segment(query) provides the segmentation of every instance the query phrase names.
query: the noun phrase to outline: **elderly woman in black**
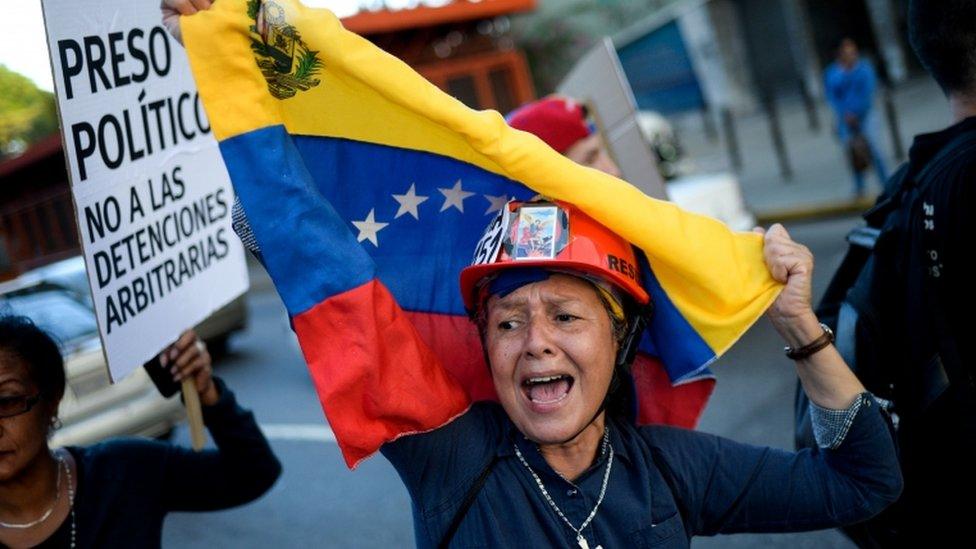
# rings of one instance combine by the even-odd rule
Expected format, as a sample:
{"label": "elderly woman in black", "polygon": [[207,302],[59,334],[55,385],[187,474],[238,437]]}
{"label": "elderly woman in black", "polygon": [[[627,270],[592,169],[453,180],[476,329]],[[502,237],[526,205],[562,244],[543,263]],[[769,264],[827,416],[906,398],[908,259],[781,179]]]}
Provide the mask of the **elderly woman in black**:
{"label": "elderly woman in black", "polygon": [[159,547],[163,520],[168,511],[201,511],[223,509],[251,501],[266,492],[279,476],[281,467],[250,413],[238,406],[233,395],[219,379],[212,377],[210,357],[205,345],[189,330],[159,356],[162,364],[169,367],[175,381],[193,379],[200,396],[205,422],[218,448],[197,452],[153,440],[131,439],[114,440],[87,447],[49,448],[48,434],[57,417],[58,406],[66,388],[62,356],[53,340],[26,317],[0,317],[0,547]]}

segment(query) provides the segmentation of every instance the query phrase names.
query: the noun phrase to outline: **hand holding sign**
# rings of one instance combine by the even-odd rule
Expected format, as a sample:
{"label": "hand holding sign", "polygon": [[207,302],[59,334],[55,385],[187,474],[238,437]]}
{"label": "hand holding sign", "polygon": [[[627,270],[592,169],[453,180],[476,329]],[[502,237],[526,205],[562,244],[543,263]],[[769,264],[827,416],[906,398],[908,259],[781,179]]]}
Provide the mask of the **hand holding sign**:
{"label": "hand holding sign", "polygon": [[160,362],[163,367],[169,369],[174,381],[179,382],[190,380],[200,397],[202,404],[207,406],[215,404],[220,397],[212,378],[212,366],[211,357],[204,342],[200,340],[193,330],[188,330],[182,333],[179,339],[160,354]]}
{"label": "hand holding sign", "polygon": [[159,357],[160,365],[164,368],[168,367],[174,381],[181,383],[184,402],[186,407],[191,433],[192,447],[199,452],[204,444],[204,427],[200,405],[212,406],[219,400],[219,393],[212,379],[211,358],[203,341],[199,339],[193,330],[186,330],[176,342],[160,353]]}

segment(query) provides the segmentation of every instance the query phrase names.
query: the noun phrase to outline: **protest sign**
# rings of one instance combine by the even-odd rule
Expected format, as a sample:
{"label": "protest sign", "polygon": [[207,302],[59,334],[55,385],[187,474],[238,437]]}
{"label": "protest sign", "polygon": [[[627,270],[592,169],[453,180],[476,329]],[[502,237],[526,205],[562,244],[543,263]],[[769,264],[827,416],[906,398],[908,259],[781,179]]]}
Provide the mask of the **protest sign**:
{"label": "protest sign", "polygon": [[117,381],[160,351],[184,331],[245,291],[248,283],[243,250],[230,225],[234,193],[188,67],[185,51],[162,27],[158,2],[107,0],[80,2],[72,0],[42,0],[64,146],[82,248],[84,253],[101,337],[113,382]]}
{"label": "protest sign", "polygon": [[577,62],[558,87],[558,93],[571,97],[586,104],[594,115],[607,147],[622,172],[623,179],[634,185],[650,196],[663,199],[667,197],[662,179],[652,152],[641,132],[637,120],[636,101],[611,40],[605,37]]}

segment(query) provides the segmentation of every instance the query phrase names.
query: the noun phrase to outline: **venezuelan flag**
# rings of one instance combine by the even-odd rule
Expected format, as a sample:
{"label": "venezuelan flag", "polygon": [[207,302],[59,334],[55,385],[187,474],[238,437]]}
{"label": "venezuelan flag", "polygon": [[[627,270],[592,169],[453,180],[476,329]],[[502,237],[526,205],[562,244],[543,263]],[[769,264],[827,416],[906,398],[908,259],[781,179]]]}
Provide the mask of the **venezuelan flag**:
{"label": "venezuelan flag", "polygon": [[182,19],[182,32],[198,87],[227,167],[264,257],[265,265],[288,310],[326,414],[350,467],[400,435],[431,430],[462,414],[473,400],[494,397],[476,331],[466,318],[458,289],[458,277],[492,215],[510,198],[526,199],[539,194],[573,203],[641,248],[649,264],[644,278],[657,310],[634,371],[640,402],[639,420],[694,426],[713,385],[707,365],[732,345],[775,299],[780,287],[768,274],[762,258],[762,236],[733,233],[717,221],[685,212],[669,203],[651,199],[623,181],[573,163],[531,135],[509,128],[497,112],[469,109],[366,40],[345,30],[330,11],[307,9],[294,0],[220,0],[211,10]]}

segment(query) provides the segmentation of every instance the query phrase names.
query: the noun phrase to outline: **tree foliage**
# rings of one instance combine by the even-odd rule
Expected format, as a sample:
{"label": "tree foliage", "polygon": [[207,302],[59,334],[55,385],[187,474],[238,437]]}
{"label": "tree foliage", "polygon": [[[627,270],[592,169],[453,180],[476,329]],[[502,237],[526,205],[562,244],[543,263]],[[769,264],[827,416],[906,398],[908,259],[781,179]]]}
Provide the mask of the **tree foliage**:
{"label": "tree foliage", "polygon": [[0,65],[0,158],[19,153],[32,143],[56,131],[58,127],[55,99],[52,93],[41,90],[28,78]]}

